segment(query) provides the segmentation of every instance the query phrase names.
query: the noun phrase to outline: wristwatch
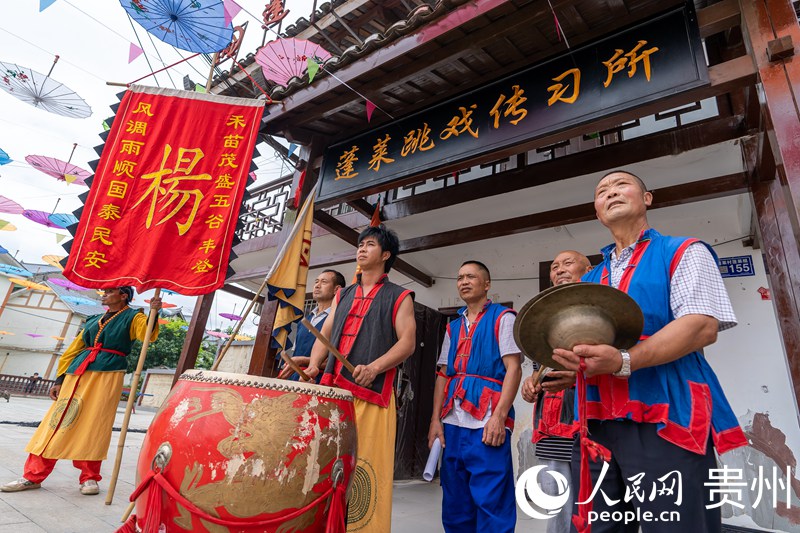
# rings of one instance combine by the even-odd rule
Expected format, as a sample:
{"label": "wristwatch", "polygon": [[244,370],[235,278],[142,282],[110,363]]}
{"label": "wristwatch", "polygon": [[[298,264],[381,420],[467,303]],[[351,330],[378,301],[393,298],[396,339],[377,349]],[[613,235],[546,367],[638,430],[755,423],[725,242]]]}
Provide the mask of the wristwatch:
{"label": "wristwatch", "polygon": [[612,375],[622,378],[628,378],[631,374],[631,362],[630,353],[624,349],[620,349],[619,351],[622,357],[622,366],[619,371],[613,373]]}

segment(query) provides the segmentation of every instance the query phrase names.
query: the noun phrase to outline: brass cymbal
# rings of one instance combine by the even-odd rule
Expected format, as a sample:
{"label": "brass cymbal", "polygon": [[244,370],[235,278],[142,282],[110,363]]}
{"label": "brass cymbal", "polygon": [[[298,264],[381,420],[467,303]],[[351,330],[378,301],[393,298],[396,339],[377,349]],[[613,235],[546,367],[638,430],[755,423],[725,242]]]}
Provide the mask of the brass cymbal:
{"label": "brass cymbal", "polygon": [[514,327],[514,335],[517,345],[528,358],[559,371],[565,369],[552,359],[553,348],[571,349],[577,344],[607,344],[620,348],[629,348],[638,342],[641,335],[644,320],[640,308],[632,298],[622,291],[608,286],[592,283],[570,283],[549,288],[531,299],[519,312]]}

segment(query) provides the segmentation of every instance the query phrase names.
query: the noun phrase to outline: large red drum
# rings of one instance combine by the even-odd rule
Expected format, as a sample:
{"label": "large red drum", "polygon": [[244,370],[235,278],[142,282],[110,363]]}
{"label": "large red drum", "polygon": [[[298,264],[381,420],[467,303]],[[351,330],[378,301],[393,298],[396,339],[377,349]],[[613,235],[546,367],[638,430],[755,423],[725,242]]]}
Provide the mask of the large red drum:
{"label": "large red drum", "polygon": [[140,529],[150,517],[149,528],[163,531],[254,532],[323,532],[334,494],[343,500],[356,464],[356,427],[351,393],[343,390],[324,386],[229,373],[189,370],[181,376],[154,419],[144,440],[138,463],[137,486],[142,480],[153,479],[137,500],[136,522]]}

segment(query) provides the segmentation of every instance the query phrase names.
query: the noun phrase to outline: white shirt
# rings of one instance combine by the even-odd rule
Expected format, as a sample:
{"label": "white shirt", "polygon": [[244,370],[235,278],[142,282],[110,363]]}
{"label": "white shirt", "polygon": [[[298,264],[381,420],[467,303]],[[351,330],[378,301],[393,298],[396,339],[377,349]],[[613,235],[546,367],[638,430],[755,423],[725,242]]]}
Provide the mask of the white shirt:
{"label": "white shirt", "polygon": [[[670,308],[676,319],[689,314],[700,314],[710,316],[718,320],[720,331],[734,327],[738,323],[736,318],[716,262],[704,243],[696,242],[687,247],[672,277],[670,284]],[[610,283],[612,287],[618,288],[622,275],[630,260],[636,244],[634,244],[622,250],[617,259],[616,250],[612,251],[611,260]]]}
{"label": "white shirt", "polygon": [[[514,340],[513,327],[517,316],[512,313],[505,313],[500,320],[498,344],[501,358],[507,356],[517,355],[522,359],[522,355]],[[478,420],[461,408],[459,399],[455,399],[453,409],[443,418],[442,422],[469,429],[478,429],[483,428],[490,417],[492,412],[492,406],[491,401],[483,420]],[[449,333],[446,331],[437,365],[446,367],[451,343]],[[470,325],[466,309],[462,315],[466,323],[468,329]]]}

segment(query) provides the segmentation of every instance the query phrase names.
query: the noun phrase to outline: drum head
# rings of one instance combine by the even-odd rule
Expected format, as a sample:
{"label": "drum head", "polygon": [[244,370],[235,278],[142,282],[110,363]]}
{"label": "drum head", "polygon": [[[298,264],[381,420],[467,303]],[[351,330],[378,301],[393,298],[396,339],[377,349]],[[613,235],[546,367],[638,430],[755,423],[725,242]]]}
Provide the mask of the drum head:
{"label": "drum head", "polygon": [[352,397],[352,393],[343,389],[299,381],[293,381],[243,374],[214,371],[199,369],[188,369],[178,379],[194,381],[210,381],[227,384],[232,384],[240,386],[284,390],[305,394],[331,397],[335,395]]}

